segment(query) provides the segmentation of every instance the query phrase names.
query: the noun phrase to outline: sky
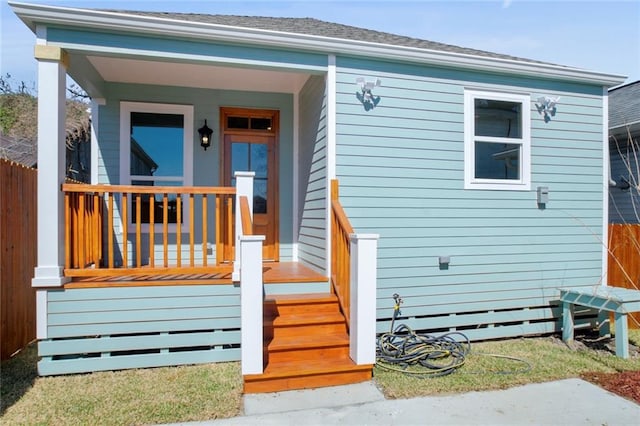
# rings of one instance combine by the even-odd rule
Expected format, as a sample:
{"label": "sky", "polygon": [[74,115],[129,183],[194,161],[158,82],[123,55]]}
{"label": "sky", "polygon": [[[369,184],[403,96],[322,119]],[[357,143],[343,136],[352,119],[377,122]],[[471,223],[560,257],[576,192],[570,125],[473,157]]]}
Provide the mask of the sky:
{"label": "sky", "polygon": [[[389,1],[367,0],[334,1],[196,0],[19,0],[28,3],[75,7],[246,15],[257,16],[308,17],[407,36],[595,71],[627,76],[626,83],[640,80],[640,0],[615,1],[611,0],[590,1],[510,0],[460,1]],[[14,83],[25,82],[28,87],[35,87],[37,79],[36,62],[33,58],[34,35],[13,13],[6,0],[1,0],[1,41],[0,70],[3,76],[10,74]]]}

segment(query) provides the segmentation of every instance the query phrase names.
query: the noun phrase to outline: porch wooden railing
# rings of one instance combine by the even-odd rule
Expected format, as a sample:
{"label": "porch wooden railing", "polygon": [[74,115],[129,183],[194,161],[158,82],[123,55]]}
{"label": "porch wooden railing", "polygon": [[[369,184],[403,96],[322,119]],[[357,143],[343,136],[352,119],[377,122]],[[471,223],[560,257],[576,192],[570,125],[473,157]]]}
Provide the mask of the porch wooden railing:
{"label": "porch wooden railing", "polygon": [[[233,234],[232,221],[232,205],[236,190],[231,187],[183,187],[161,186],[64,184],[62,188],[65,202],[65,276],[95,276],[176,273],[207,273],[230,272],[233,266],[224,263],[225,245],[232,245]],[[209,199],[215,202],[215,238],[216,258],[215,265],[208,265]],[[199,231],[200,245],[196,248],[196,198],[201,206],[201,227]],[[183,260],[182,247],[182,238],[188,234],[188,254]],[[159,233],[159,244],[162,248],[161,259],[156,259],[156,237]],[[115,236],[119,225],[121,229],[122,243],[117,245]],[[171,260],[169,254],[170,247],[175,247],[175,258]],[[182,230],[184,222],[188,223],[188,230]],[[116,218],[115,208],[119,209],[120,218]],[[120,258],[116,264],[117,255],[116,250],[120,250]],[[132,260],[129,255],[130,247],[132,251]],[[149,243],[144,244],[143,235]],[[158,194],[161,201],[155,201]]]}
{"label": "porch wooden railing", "polygon": [[339,201],[338,180],[331,180],[331,205],[332,209],[331,218],[331,278],[333,290],[337,296],[342,310],[349,326],[350,318],[350,304],[351,306],[350,283],[351,247],[350,235],[354,233],[353,229]]}

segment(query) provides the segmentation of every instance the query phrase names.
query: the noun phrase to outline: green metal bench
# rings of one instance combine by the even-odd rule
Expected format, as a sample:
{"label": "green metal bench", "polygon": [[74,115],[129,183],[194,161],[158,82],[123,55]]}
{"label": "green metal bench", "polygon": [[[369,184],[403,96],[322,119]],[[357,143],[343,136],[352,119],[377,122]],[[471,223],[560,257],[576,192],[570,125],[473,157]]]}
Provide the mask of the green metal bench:
{"label": "green metal bench", "polygon": [[574,339],[574,324],[573,317],[575,305],[579,305],[604,311],[613,312],[615,320],[615,336],[616,356],[623,358],[629,358],[629,353],[627,313],[640,312],[640,291],[622,288],[603,286],[560,289],[560,299],[562,303],[563,321],[563,331],[562,340],[566,342]]}

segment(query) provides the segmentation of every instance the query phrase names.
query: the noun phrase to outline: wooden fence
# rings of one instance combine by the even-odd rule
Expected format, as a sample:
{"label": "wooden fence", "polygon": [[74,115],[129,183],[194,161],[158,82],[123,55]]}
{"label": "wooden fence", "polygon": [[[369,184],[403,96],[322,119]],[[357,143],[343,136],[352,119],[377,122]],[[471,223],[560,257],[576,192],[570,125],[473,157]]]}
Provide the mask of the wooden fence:
{"label": "wooden fence", "polygon": [[0,318],[0,358],[4,360],[36,338],[36,319],[35,290],[30,286],[37,258],[37,171],[0,158]]}
{"label": "wooden fence", "polygon": [[[613,286],[640,290],[640,224],[609,224],[609,242],[608,281],[609,285]],[[629,320],[629,328],[640,328],[640,313],[629,315],[634,318]]]}

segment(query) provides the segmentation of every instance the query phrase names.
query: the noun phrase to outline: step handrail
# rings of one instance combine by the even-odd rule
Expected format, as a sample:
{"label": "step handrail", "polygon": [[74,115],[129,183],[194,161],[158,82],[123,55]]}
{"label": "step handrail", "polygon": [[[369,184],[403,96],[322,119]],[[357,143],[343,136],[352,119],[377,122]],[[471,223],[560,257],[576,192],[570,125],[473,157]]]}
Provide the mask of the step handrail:
{"label": "step handrail", "polygon": [[242,231],[243,235],[253,235],[253,225],[248,199],[246,196],[242,196],[239,198],[240,202],[240,211],[241,217]]}
{"label": "step handrail", "polygon": [[331,206],[332,210],[331,217],[331,282],[332,290],[338,298],[339,304],[347,323],[347,327],[350,327],[350,301],[351,303],[350,284],[351,252],[351,236],[354,232],[353,228],[339,200],[339,187],[338,180],[331,180]]}

